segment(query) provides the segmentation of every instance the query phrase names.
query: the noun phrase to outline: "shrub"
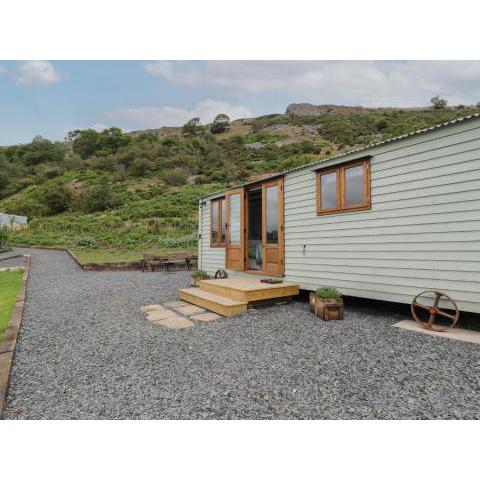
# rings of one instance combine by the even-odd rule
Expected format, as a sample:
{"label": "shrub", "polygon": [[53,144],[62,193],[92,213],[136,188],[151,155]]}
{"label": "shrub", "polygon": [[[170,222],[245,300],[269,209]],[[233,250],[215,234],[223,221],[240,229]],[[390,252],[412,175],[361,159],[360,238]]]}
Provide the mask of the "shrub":
{"label": "shrub", "polygon": [[133,175],[139,177],[145,176],[153,167],[154,165],[155,164],[146,158],[142,157],[136,159],[131,163],[130,168]]}
{"label": "shrub", "polygon": [[43,196],[42,200],[47,208],[49,214],[55,214],[63,212],[67,210],[72,206],[73,200],[73,194],[71,189],[65,184],[58,182],[47,184],[43,189]]}
{"label": "shrub", "polygon": [[208,279],[209,277],[208,273],[206,271],[199,269],[200,270],[196,270],[192,275],[193,278],[200,279]]}
{"label": "shrub", "polygon": [[340,291],[333,287],[322,287],[317,289],[315,293],[317,297],[323,298],[326,299],[340,299],[342,298],[342,294]]}
{"label": "shrub", "polygon": [[183,169],[179,168],[172,169],[166,170],[162,173],[162,178],[167,185],[175,186],[179,186],[187,184],[188,179],[188,175]]}
{"label": "shrub", "polygon": [[5,247],[9,245],[9,231],[7,226],[5,225],[1,226],[0,227],[0,248]]}
{"label": "shrub", "polygon": [[86,195],[84,209],[88,212],[104,211],[117,205],[117,200],[107,177],[103,177],[98,184],[90,188]]}
{"label": "shrub", "polygon": [[77,240],[77,246],[80,247],[90,247],[94,246],[96,242],[94,238],[90,237],[82,237]]}

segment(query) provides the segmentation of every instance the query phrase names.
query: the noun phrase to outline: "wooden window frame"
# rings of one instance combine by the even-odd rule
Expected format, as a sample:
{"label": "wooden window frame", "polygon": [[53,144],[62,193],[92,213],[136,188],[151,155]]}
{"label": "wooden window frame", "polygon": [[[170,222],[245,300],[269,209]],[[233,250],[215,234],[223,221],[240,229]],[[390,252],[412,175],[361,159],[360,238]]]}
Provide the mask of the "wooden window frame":
{"label": "wooden window frame", "polygon": [[[371,187],[370,164],[370,157],[360,159],[332,167],[316,170],[317,198],[317,215],[326,215],[340,213],[351,212],[371,209]],[[348,169],[363,165],[364,175],[364,193],[365,203],[349,206],[345,206],[346,192],[345,188],[346,184],[345,174]],[[321,176],[333,173],[337,173],[337,207],[334,208],[322,209],[321,202]]]}
{"label": "wooden window frame", "polygon": [[[222,242],[222,231],[223,221],[226,221],[222,217],[222,206],[226,201],[226,197],[221,197],[210,201],[210,248],[225,248],[225,242],[226,241]],[[218,231],[218,237],[217,242],[214,242],[213,237],[212,227],[213,223],[212,221],[213,215],[213,206],[214,202],[218,204],[218,211],[217,215],[218,215],[217,219],[218,221],[217,225]]]}

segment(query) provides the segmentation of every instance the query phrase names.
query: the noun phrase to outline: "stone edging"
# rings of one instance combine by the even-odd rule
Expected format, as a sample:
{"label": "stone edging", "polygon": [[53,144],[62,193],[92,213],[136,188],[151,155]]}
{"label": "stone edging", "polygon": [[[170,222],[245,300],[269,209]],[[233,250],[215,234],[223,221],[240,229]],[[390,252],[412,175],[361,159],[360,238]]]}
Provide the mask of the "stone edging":
{"label": "stone edging", "polygon": [[15,306],[3,340],[0,346],[0,419],[3,418],[4,409],[7,397],[10,375],[11,370],[15,353],[15,348],[23,316],[26,292],[31,260],[31,256],[25,256],[26,262],[24,272],[20,289],[17,295]]}

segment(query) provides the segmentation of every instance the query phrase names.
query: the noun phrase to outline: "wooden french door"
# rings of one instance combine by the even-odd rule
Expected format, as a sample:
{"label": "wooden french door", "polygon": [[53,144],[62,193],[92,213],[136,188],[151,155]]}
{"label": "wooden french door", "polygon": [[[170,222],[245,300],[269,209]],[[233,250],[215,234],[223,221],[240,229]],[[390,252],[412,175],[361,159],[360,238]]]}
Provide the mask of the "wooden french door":
{"label": "wooden french door", "polygon": [[237,189],[226,192],[226,268],[236,270],[244,270],[245,258],[245,203],[244,199],[245,193],[244,188]]}
{"label": "wooden french door", "polygon": [[[284,274],[284,179],[282,177],[262,183],[262,272],[266,274]],[[248,213],[246,208],[247,204],[245,197],[245,188],[239,188],[226,192],[226,268],[234,270],[247,270],[246,245],[248,245],[247,236]]]}
{"label": "wooden french door", "polygon": [[262,271],[267,274],[284,274],[284,179],[281,177],[262,184],[262,236],[263,266]]}

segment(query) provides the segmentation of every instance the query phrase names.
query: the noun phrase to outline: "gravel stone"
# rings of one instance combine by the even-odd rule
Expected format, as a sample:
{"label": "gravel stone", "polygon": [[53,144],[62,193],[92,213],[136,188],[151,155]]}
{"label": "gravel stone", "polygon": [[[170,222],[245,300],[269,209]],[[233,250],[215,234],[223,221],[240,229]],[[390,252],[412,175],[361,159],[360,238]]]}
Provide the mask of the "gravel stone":
{"label": "gravel stone", "polygon": [[25,258],[23,257],[11,258],[9,257],[13,257],[19,253],[17,252],[6,252],[2,254],[0,254],[0,269],[23,266],[25,263]]}
{"label": "gravel stone", "polygon": [[170,330],[145,320],[141,306],[178,300],[178,289],[189,285],[190,273],[95,272],[82,270],[63,252],[31,249],[32,260],[24,318],[16,350],[5,414],[8,419],[247,419],[480,419],[480,350],[478,345],[422,335],[390,327],[406,316],[395,310],[372,309],[361,303],[345,306],[345,321],[323,322],[310,313],[306,302],[297,301],[287,305],[250,310],[237,318],[197,323],[193,329]]}

